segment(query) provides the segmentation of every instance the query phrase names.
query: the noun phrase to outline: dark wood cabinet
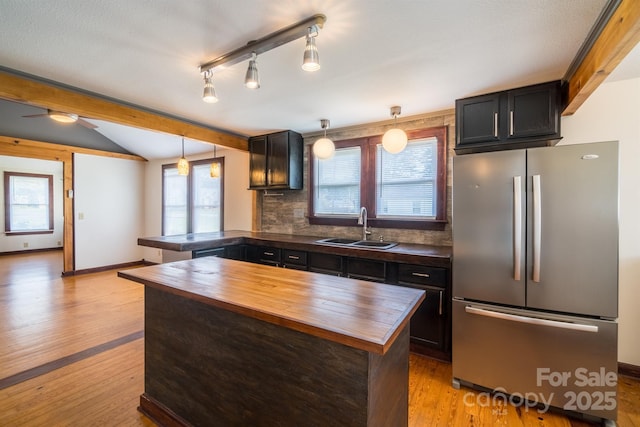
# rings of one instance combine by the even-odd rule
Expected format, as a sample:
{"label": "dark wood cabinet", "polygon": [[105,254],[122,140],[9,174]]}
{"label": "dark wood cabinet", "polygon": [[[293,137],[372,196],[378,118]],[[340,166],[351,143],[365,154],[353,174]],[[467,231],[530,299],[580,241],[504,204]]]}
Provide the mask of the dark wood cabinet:
{"label": "dark wood cabinet", "polygon": [[303,189],[303,140],[301,135],[292,131],[283,131],[265,135],[257,136],[249,138],[250,166],[250,189]]}
{"label": "dark wood cabinet", "polygon": [[308,252],[308,270],[310,271],[339,276],[343,276],[343,257],[338,255],[322,253]]}
{"label": "dark wood cabinet", "polygon": [[276,266],[280,266],[281,260],[281,250],[278,248],[265,246],[261,246],[247,245],[245,253],[246,261],[256,263],[269,265]]}
{"label": "dark wood cabinet", "polygon": [[443,353],[447,358],[450,351],[451,317],[449,276],[449,270],[442,268],[409,264],[397,264],[397,284],[423,290],[426,292],[426,298],[411,319],[410,331],[412,343],[427,347]]}
{"label": "dark wood cabinet", "polygon": [[352,278],[378,282],[386,282],[386,263],[383,261],[379,261],[357,258],[348,257],[346,260],[346,276]]}
{"label": "dark wood cabinet", "polygon": [[560,118],[562,107],[562,88],[560,80],[505,91],[456,100],[456,154],[550,145],[554,145],[561,137]]}
{"label": "dark wood cabinet", "polygon": [[446,268],[333,254],[329,253],[248,244],[244,246],[245,261],[314,272],[363,280],[388,283],[393,285],[410,287],[426,291],[426,297],[412,317],[410,323],[410,339],[413,350],[445,360],[450,360],[451,336],[451,303],[450,270]]}
{"label": "dark wood cabinet", "polygon": [[307,252],[303,251],[294,250],[288,249],[282,249],[282,267],[300,270],[307,270]]}

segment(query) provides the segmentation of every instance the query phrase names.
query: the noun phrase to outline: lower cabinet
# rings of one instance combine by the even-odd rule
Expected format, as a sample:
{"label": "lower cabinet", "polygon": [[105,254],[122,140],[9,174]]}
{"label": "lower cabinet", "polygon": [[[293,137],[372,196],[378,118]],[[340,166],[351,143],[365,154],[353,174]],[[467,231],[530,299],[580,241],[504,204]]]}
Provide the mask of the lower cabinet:
{"label": "lower cabinet", "polygon": [[246,261],[251,262],[275,266],[280,266],[281,260],[281,249],[273,247],[248,245],[246,249]]}
{"label": "lower cabinet", "polygon": [[192,257],[214,256],[282,267],[370,281],[380,282],[425,290],[426,297],[412,317],[410,323],[410,337],[413,349],[441,358],[450,359],[451,338],[451,315],[450,270],[445,268],[338,255],[333,254],[246,244],[194,251]]}
{"label": "lower cabinet", "polygon": [[410,264],[397,264],[397,285],[405,286],[425,290],[426,298],[412,317],[410,326],[411,342],[431,348],[448,354],[450,350],[451,320],[451,307],[450,303],[448,269]]}
{"label": "lower cabinet", "polygon": [[338,255],[322,253],[308,252],[308,270],[311,271],[326,274],[337,276],[343,276],[343,257]]}

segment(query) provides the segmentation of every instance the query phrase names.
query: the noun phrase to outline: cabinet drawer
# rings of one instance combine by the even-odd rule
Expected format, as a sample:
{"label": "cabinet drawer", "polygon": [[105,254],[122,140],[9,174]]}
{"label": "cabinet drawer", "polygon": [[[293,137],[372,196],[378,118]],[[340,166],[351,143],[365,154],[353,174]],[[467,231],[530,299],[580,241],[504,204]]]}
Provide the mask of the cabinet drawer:
{"label": "cabinet drawer", "polygon": [[192,251],[192,258],[208,257],[209,256],[224,257],[225,255],[225,248],[215,248],[211,249],[207,249],[197,250]]}
{"label": "cabinet drawer", "polygon": [[246,250],[246,255],[247,261],[265,264],[279,266],[281,258],[281,253],[280,249],[271,247],[261,246],[248,246]]}
{"label": "cabinet drawer", "polygon": [[282,254],[282,262],[284,267],[291,268],[299,268],[301,267],[306,268],[307,264],[307,253],[303,251],[299,251],[286,249],[283,249]]}
{"label": "cabinet drawer", "polygon": [[347,258],[347,265],[346,267],[347,277],[381,282],[385,282],[386,272],[386,263],[382,261],[378,261],[355,258]]}
{"label": "cabinet drawer", "polygon": [[443,268],[423,266],[422,265],[406,264],[399,264],[398,269],[398,283],[403,284],[418,284],[433,285],[445,287],[447,283],[447,270]]}
{"label": "cabinet drawer", "polygon": [[308,255],[308,264],[309,270],[327,274],[342,275],[343,269],[343,264],[342,257],[338,255],[316,253],[310,252]]}

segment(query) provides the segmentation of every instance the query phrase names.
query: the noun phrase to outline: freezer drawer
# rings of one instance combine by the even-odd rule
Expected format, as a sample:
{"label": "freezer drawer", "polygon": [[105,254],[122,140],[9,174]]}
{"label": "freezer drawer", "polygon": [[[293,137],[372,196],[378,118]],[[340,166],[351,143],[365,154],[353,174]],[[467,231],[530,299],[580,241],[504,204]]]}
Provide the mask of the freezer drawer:
{"label": "freezer drawer", "polygon": [[556,407],[615,421],[617,412],[617,322],[556,315],[469,302],[453,299],[452,364],[454,380],[521,396]]}

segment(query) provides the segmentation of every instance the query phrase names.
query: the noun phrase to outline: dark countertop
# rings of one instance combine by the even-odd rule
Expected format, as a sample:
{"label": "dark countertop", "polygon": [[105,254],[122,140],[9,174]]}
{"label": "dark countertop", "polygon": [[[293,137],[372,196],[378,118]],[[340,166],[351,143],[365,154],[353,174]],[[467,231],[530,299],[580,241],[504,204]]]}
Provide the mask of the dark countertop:
{"label": "dark countertop", "polygon": [[242,244],[265,245],[278,248],[318,252],[346,256],[396,262],[412,263],[436,267],[451,268],[451,246],[437,246],[406,243],[400,243],[396,246],[389,249],[383,249],[348,247],[319,243],[315,241],[328,237],[306,236],[258,232],[236,231],[222,231],[224,232],[190,234],[171,236],[148,237],[138,238],[138,245],[176,251],[190,251],[206,249]]}

